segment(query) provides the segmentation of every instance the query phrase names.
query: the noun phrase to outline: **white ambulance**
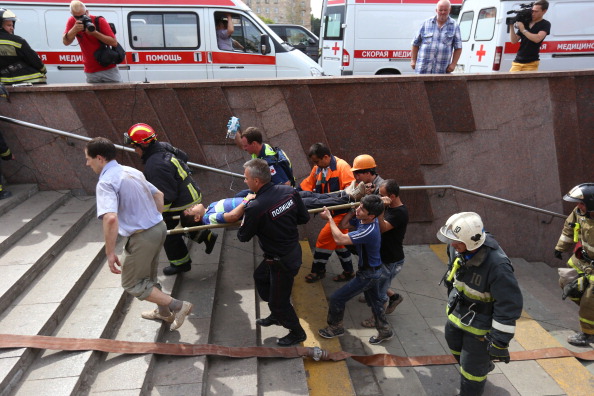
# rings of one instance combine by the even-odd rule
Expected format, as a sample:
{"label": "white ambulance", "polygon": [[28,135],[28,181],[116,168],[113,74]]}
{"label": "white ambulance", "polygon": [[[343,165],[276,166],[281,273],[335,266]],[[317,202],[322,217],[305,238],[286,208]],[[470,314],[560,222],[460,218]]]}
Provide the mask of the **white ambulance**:
{"label": "white ambulance", "polygon": [[[327,75],[379,75],[413,73],[410,62],[413,37],[425,20],[435,15],[437,0],[324,0],[322,11],[320,37],[321,56],[318,61]],[[463,0],[451,0],[452,8],[450,15],[455,18]]]}
{"label": "white ambulance", "polygon": [[[519,44],[511,44],[508,19],[517,15],[514,11],[522,10],[522,3],[526,9],[531,8],[531,3],[527,1],[497,0],[465,0],[458,19],[463,43],[463,49],[456,72],[471,73],[508,72],[519,48]],[[539,71],[552,71],[586,69],[594,69],[594,0],[549,0],[549,8],[543,18],[551,23],[551,31],[541,45]]]}
{"label": "white ambulance", "polygon": [[[272,31],[241,0],[85,0],[85,4],[91,15],[102,16],[109,22],[115,24],[117,41],[127,50],[126,60],[118,66],[124,81],[148,82],[170,80],[268,78],[285,77],[307,77],[323,75],[321,67],[302,52],[285,43]],[[69,47],[63,46],[62,39],[67,20],[70,16],[70,0],[12,0],[1,4],[16,14],[19,20],[16,25],[15,34],[25,38],[33,49],[37,51],[48,69],[48,83],[72,83],[85,82],[81,53],[76,39]],[[216,19],[231,13],[235,27],[232,38],[244,48],[230,51],[219,49],[215,29]]]}

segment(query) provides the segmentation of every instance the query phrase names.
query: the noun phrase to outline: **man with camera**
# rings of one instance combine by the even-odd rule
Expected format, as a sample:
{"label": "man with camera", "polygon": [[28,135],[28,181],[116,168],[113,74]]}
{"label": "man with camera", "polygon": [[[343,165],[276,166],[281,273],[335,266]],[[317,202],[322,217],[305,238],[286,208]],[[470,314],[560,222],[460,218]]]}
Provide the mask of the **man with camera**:
{"label": "man with camera", "polygon": [[520,41],[520,47],[514,60],[511,67],[510,72],[527,71],[537,71],[539,64],[539,57],[540,45],[547,35],[550,34],[551,24],[543,18],[548,9],[549,4],[547,0],[537,0],[532,7],[531,20],[527,25],[521,21],[516,21],[513,27],[510,27],[510,38],[513,45]]}
{"label": "man with camera", "polygon": [[103,17],[99,21],[99,29],[96,28],[96,17],[91,15],[84,4],[80,1],[72,1],[70,5],[70,9],[72,16],[68,20],[63,38],[63,42],[67,47],[77,38],[83,57],[84,71],[86,75],[86,81],[89,83],[98,83],[121,82],[122,80],[116,64],[111,64],[104,67],[95,59],[95,52],[100,48],[102,43],[113,47],[117,47],[117,41],[107,21]]}

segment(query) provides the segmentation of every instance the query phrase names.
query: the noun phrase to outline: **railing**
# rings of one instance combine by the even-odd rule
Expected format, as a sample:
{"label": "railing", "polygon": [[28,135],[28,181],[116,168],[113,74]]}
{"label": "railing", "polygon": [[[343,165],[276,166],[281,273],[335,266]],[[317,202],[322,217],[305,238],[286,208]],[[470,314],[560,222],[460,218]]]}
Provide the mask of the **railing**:
{"label": "railing", "polygon": [[[403,191],[426,190],[446,190],[450,189],[472,195],[522,208],[548,215],[565,219],[566,215],[561,214],[532,206],[501,198],[467,189],[451,185],[434,185],[432,186],[402,186],[399,188]],[[10,123],[44,131],[79,140],[90,141],[91,138],[39,125],[18,120],[3,116],[0,116],[0,121],[4,121]],[[191,162],[186,163],[192,167],[235,177],[243,179],[243,175]],[[116,145],[116,148],[126,151],[135,152],[132,148],[121,145]],[[322,210],[312,210],[311,214]],[[201,226],[205,228],[212,228],[205,226]],[[351,205],[344,205],[345,208]],[[341,208],[337,206],[335,209]]]}

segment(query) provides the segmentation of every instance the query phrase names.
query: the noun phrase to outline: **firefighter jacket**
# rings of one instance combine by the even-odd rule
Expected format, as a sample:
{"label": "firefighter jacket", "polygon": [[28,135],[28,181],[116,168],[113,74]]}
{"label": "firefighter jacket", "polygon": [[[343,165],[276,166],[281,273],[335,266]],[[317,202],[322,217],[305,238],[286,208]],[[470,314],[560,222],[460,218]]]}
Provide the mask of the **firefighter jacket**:
{"label": "firefighter jacket", "polygon": [[10,149],[6,143],[3,137],[1,131],[0,133],[0,158],[3,160],[11,160],[12,158],[12,153]]}
{"label": "firefighter jacket", "polygon": [[309,176],[301,182],[300,189],[304,191],[311,191],[319,193],[328,193],[342,190],[349,185],[355,179],[350,167],[347,162],[335,156],[331,156],[331,159],[326,176],[323,170],[317,166],[314,166]]}
{"label": "firefighter jacket", "polygon": [[[594,220],[584,215],[578,214],[577,206],[566,219],[562,232],[555,249],[562,252],[572,251],[576,243],[580,242],[585,254],[578,258],[575,254],[569,259],[568,264],[582,274],[588,267],[594,270],[592,263],[594,259]],[[591,281],[594,281],[594,275],[590,275]]]}
{"label": "firefighter jacket", "polygon": [[11,84],[24,82],[37,83],[46,83],[46,68],[36,52],[30,47],[26,40],[16,35],[11,34],[0,28],[0,82],[6,84]]}
{"label": "firefighter jacket", "polygon": [[164,195],[165,212],[175,212],[184,210],[192,205],[200,203],[202,199],[202,195],[198,186],[191,176],[191,172],[186,163],[188,157],[186,153],[170,145],[169,143],[154,141],[143,151],[142,159],[145,165],[144,174],[147,180],[160,190]]}
{"label": "firefighter jacket", "polygon": [[454,266],[453,285],[449,293],[447,310],[448,320],[455,326],[474,335],[481,337],[489,333],[494,340],[501,346],[507,346],[514,335],[516,321],[521,315],[523,304],[523,299],[509,259],[496,240],[488,233],[484,244],[467,260],[456,270],[455,260],[460,257],[453,247],[448,246],[449,266],[450,274]]}
{"label": "firefighter jacket", "polygon": [[[299,238],[298,225],[307,223],[310,216],[299,194],[293,187],[286,185],[273,185],[270,181],[256,193],[256,198],[248,203],[246,207],[242,224],[237,234],[239,241],[244,242],[248,241],[257,234],[260,246],[265,255],[271,257],[277,256],[281,258],[290,253],[299,245]],[[285,263],[290,266],[296,263]]]}

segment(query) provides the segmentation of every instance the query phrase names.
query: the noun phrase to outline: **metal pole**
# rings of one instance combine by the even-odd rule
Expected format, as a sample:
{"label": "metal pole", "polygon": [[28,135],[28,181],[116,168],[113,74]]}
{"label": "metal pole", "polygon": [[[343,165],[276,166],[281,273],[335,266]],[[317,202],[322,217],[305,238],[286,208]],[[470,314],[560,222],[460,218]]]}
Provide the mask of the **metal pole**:
{"label": "metal pole", "polygon": [[[11,118],[3,116],[0,116],[0,121],[5,121],[5,122],[30,128],[52,133],[70,138],[86,141],[92,140],[92,138],[87,137],[56,129]],[[187,162],[188,165],[196,168],[214,172],[238,178],[244,178],[244,175],[207,166],[191,162]],[[115,144],[116,148],[125,151],[134,152],[133,148]]]}

